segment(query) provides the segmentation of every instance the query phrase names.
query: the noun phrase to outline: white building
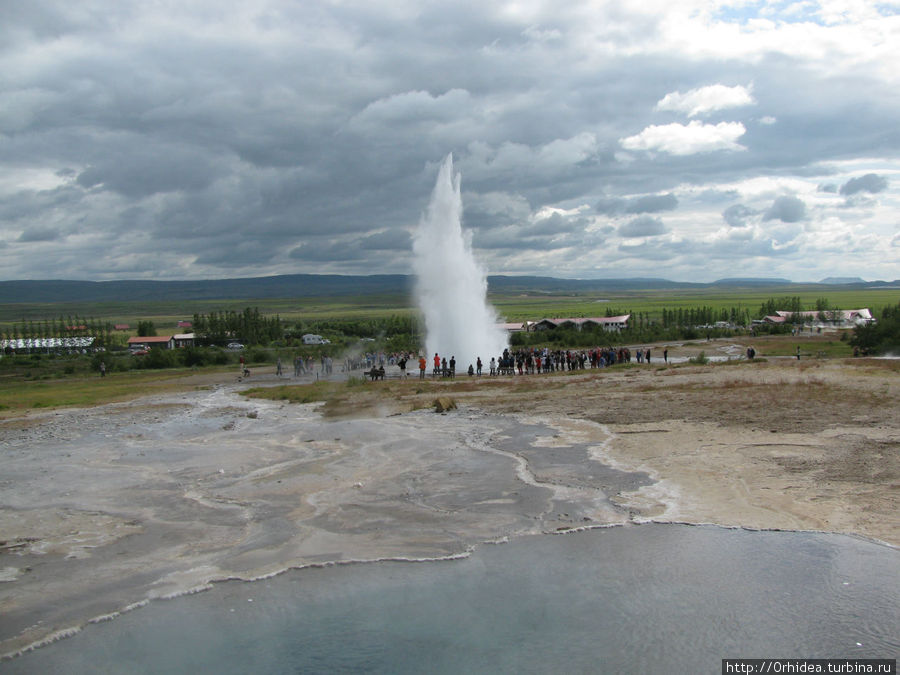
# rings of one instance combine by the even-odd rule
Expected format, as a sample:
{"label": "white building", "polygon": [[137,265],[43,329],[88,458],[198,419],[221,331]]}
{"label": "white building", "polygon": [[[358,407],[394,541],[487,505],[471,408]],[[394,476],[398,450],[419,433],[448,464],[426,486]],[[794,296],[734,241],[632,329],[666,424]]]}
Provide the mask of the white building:
{"label": "white building", "polygon": [[83,351],[93,348],[96,338],[92,337],[52,337],[50,338],[17,338],[0,340],[0,349],[4,350],[21,351],[29,352],[34,351],[67,350]]}
{"label": "white building", "polygon": [[782,311],[776,311],[775,317],[765,317],[771,323],[808,323],[812,325],[829,325],[841,328],[852,328],[859,325],[865,325],[876,321],[868,308],[853,310],[833,310],[796,312]]}
{"label": "white building", "polygon": [[617,332],[627,329],[630,315],[623,315],[611,317],[599,317],[555,318],[552,319],[546,318],[534,323],[528,322],[528,330],[536,331],[551,329],[561,327],[568,327],[578,329],[576,330],[590,329],[599,327],[606,331]]}

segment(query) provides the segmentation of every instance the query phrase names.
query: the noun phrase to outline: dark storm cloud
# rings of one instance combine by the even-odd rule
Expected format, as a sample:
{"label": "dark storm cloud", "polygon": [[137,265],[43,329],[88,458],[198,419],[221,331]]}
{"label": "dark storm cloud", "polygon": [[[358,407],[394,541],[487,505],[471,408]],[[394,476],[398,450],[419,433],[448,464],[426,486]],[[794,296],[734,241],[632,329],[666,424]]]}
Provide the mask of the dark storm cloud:
{"label": "dark storm cloud", "polygon": [[626,200],[619,198],[605,198],[595,203],[594,208],[598,213],[608,215],[614,215],[623,213],[627,204]]}
{"label": "dark storm cloud", "polygon": [[806,212],[806,206],[804,202],[798,198],[793,196],[782,196],[775,199],[770,208],[763,214],[763,221],[779,220],[785,223],[794,223],[804,219]]}
{"label": "dark storm cloud", "polygon": [[660,219],[647,216],[642,216],[632,220],[618,228],[618,232],[620,236],[628,238],[647,237],[657,236],[665,233],[669,230]]}
{"label": "dark storm cloud", "polygon": [[722,215],[726,223],[733,227],[743,227],[747,225],[747,220],[759,214],[758,212],[738,203],[727,208]]}
{"label": "dark storm cloud", "polygon": [[650,261],[655,263],[661,261],[666,261],[671,260],[675,255],[675,251],[670,247],[664,246],[650,239],[639,244],[627,244],[625,243],[618,245],[617,250],[623,257]]}
{"label": "dark storm cloud", "polygon": [[554,213],[548,217],[537,220],[533,224],[520,227],[519,231],[522,236],[540,236],[545,235],[554,236],[572,233],[582,233],[589,223],[586,219],[567,217],[559,213]]}
{"label": "dark storm cloud", "polygon": [[[668,228],[653,215],[678,210],[680,239],[704,241],[695,226],[730,204],[721,217],[736,231],[756,220],[817,225],[827,241],[836,237],[893,236],[895,225],[884,218],[898,206],[883,148],[900,144],[894,83],[881,73],[896,71],[885,49],[873,56],[848,38],[861,26],[852,19],[808,26],[804,41],[791,40],[774,7],[756,32],[729,33],[734,26],[698,21],[690,7],[605,6],[588,3],[463,4],[350,2],[122,2],[37,0],[7,3],[0,27],[0,265],[9,277],[76,276],[216,277],[308,271],[409,272],[408,258],[385,253],[409,250],[409,237],[426,205],[441,159],[451,151],[462,176],[465,224],[488,267],[510,264],[508,252],[521,252],[537,274],[557,274],[581,250],[599,246],[612,253],[623,238],[664,238]],[[809,210],[799,198],[770,196],[807,191],[778,182],[801,179],[838,185],[846,204],[822,202]],[[782,247],[759,244],[731,253],[783,260]],[[629,260],[646,250],[648,263],[666,258],[646,244],[628,248]],[[867,203],[859,198],[877,193],[884,212]],[[691,34],[715,37],[690,50]],[[683,30],[672,42],[667,27],[677,20]],[[847,231],[842,216],[867,227]],[[807,260],[820,260],[810,237]],[[817,263],[834,275],[834,258]],[[671,269],[694,279],[686,266]],[[895,261],[872,258],[884,269]],[[746,186],[762,178],[761,190]]]}
{"label": "dark storm cloud", "polygon": [[395,229],[370,235],[365,237],[360,240],[360,248],[379,251],[387,251],[408,252],[412,250],[412,237],[408,231],[399,229]]}
{"label": "dark storm cloud", "polygon": [[18,242],[47,242],[54,241],[60,238],[60,232],[55,228],[35,226],[24,230],[17,239]]}
{"label": "dark storm cloud", "polygon": [[647,195],[628,199],[614,198],[606,198],[594,203],[594,210],[598,213],[610,216],[626,214],[633,215],[644,213],[661,213],[665,211],[674,211],[678,206],[678,197],[671,193],[660,195]]}
{"label": "dark storm cloud", "polygon": [[288,252],[291,259],[307,262],[327,262],[349,260],[359,260],[365,258],[365,252],[357,245],[351,242],[331,242],[324,241],[320,242],[302,244]]}
{"label": "dark storm cloud", "polygon": [[139,198],[162,192],[182,191],[191,193],[207,188],[225,169],[216,157],[205,151],[199,151],[172,143],[143,147],[137,143],[127,150],[122,146],[115,147],[78,175],[76,183],[88,189],[100,186],[131,198]]}
{"label": "dark storm cloud", "polygon": [[[632,257],[661,261],[679,259],[683,265],[697,268],[710,266],[711,261],[733,261],[735,245],[741,247],[745,252],[747,257],[786,258],[796,254],[800,247],[795,244],[785,244],[766,234],[757,235],[749,234],[738,234],[721,240],[709,241],[692,239],[673,242],[656,239],[646,239],[639,244],[623,243],[617,248],[622,254]],[[734,269],[724,266],[722,276],[736,276]]]}
{"label": "dark storm cloud", "polygon": [[595,203],[595,210],[599,213],[607,215],[630,214],[657,213],[676,209],[679,203],[677,197],[671,193],[666,194],[644,196],[628,199],[604,199]]}
{"label": "dark storm cloud", "polygon": [[579,219],[569,222],[557,213],[550,217],[529,225],[508,227],[474,232],[473,245],[476,249],[544,252],[564,249],[582,244],[584,240],[583,228],[585,223]]}
{"label": "dark storm cloud", "polygon": [[849,196],[861,192],[866,192],[874,194],[887,190],[888,184],[886,179],[873,173],[870,173],[863,176],[851,179],[841,186],[839,191],[841,195]]}
{"label": "dark storm cloud", "polygon": [[631,200],[627,204],[625,208],[625,213],[631,214],[656,213],[674,210],[678,205],[678,200],[674,194],[670,194],[660,195],[646,196]]}

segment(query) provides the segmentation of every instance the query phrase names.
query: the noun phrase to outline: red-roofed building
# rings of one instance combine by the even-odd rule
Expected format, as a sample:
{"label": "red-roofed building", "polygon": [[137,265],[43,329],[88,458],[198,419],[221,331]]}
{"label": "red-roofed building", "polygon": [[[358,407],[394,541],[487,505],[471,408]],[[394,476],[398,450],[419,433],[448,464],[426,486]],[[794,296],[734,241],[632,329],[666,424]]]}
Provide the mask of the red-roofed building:
{"label": "red-roofed building", "polygon": [[159,348],[174,349],[175,343],[173,336],[138,336],[129,338],[128,343],[129,348],[139,348],[142,346],[145,348]]}

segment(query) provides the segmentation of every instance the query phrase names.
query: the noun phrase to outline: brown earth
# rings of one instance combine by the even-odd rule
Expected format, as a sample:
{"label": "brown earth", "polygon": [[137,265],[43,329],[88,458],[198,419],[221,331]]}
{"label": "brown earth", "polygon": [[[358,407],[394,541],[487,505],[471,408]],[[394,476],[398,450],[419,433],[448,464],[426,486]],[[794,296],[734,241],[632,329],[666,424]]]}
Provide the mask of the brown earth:
{"label": "brown earth", "polygon": [[[631,368],[529,376],[473,382],[466,378],[444,386],[459,403],[499,414],[596,423],[613,433],[613,440],[604,446],[604,458],[623,470],[648,472],[658,483],[614,497],[619,504],[635,509],[646,519],[713,523],[756,528],[819,530],[852,533],[900,546],[900,361],[871,359],[828,360],[784,358],[703,365],[636,364]],[[387,382],[326,407],[334,417],[369,409],[373,398],[393,400],[396,411],[425,406],[432,394],[404,392],[404,383]],[[686,350],[672,349],[669,357],[694,355]]]}

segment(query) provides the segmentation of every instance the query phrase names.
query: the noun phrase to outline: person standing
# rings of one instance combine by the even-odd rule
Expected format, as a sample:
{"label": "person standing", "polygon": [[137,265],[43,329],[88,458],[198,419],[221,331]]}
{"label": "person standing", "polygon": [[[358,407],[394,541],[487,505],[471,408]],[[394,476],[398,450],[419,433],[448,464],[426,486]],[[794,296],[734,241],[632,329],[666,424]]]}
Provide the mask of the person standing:
{"label": "person standing", "polygon": [[420,379],[425,379],[425,373],[427,365],[426,359],[425,359],[424,355],[420,355],[419,359],[419,363]]}

